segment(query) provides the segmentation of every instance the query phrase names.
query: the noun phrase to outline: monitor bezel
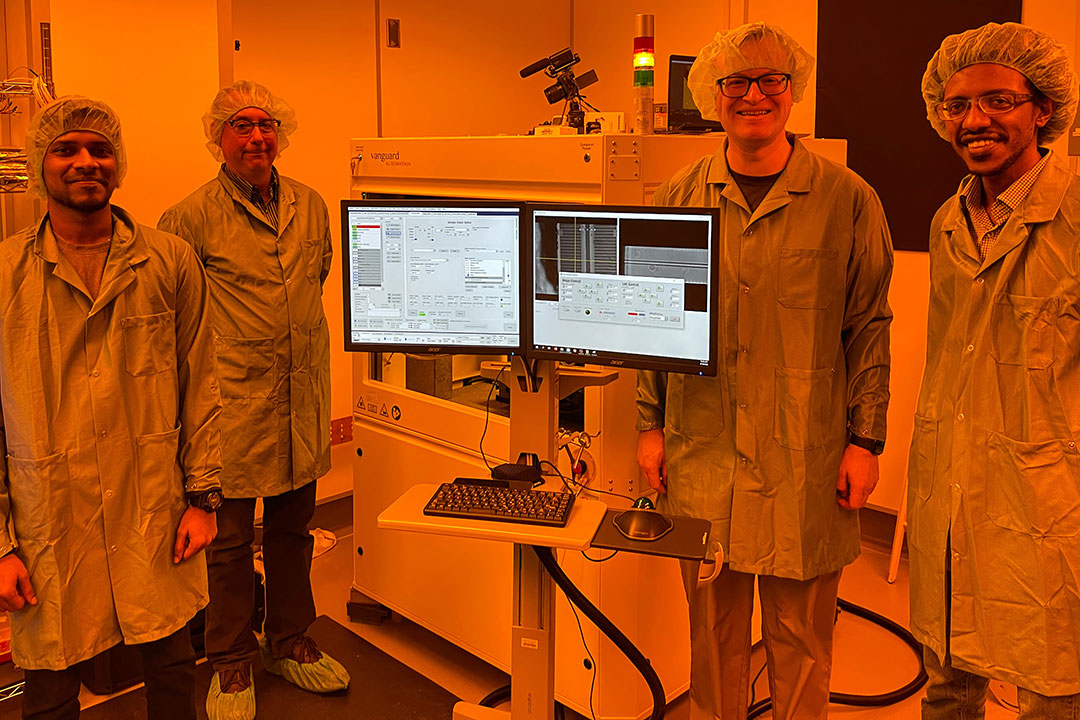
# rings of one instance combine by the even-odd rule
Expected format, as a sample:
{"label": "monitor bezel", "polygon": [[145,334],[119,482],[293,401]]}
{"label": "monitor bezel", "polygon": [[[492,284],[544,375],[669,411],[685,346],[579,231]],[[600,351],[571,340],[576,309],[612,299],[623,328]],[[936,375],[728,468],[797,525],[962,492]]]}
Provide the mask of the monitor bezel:
{"label": "monitor bezel", "polygon": [[471,208],[516,209],[519,213],[518,245],[519,263],[519,275],[524,271],[524,266],[531,258],[531,247],[523,226],[526,222],[526,203],[522,201],[454,198],[449,199],[397,200],[363,199],[342,199],[341,204],[340,226],[341,234],[341,270],[343,301],[344,348],[346,352],[379,352],[384,353],[399,352],[442,355],[447,354],[510,356],[522,354],[528,337],[528,320],[524,301],[526,293],[520,276],[517,299],[519,323],[518,338],[516,345],[495,346],[481,345],[442,345],[427,343],[415,343],[355,342],[351,340],[351,321],[352,311],[348,267],[349,239],[348,225],[350,209],[359,208]]}
{"label": "monitor bezel", "polygon": [[723,125],[718,121],[704,119],[697,108],[683,108],[682,101],[681,82],[677,88],[673,78],[675,65],[692,65],[697,56],[670,54],[668,65],[668,126],[669,132],[676,133],[686,131],[707,132],[723,132]]}
{"label": "monitor bezel", "polygon": [[[718,331],[720,270],[719,265],[719,215],[716,209],[703,207],[559,203],[530,203],[526,205],[525,228],[529,265],[527,284],[522,284],[526,292],[526,324],[528,331],[525,355],[531,359],[552,360],[570,363],[601,365],[622,368],[682,373],[704,376],[716,376],[718,368]],[[709,328],[710,337],[708,362],[703,366],[697,361],[650,355],[604,351],[594,356],[538,348],[535,341],[534,306],[535,302],[534,285],[535,264],[533,234],[535,225],[534,214],[536,210],[575,213],[592,213],[601,212],[639,214],[711,215],[710,285],[709,298],[711,313]]]}

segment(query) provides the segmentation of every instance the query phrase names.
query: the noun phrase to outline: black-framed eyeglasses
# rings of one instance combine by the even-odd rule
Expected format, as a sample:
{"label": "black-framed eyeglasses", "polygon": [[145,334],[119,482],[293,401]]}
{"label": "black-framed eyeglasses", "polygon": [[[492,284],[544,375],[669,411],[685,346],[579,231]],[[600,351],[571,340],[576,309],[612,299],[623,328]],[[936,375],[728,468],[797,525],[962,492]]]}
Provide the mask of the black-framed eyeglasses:
{"label": "black-framed eyeglasses", "polygon": [[783,73],[770,73],[755,78],[739,75],[733,75],[722,78],[717,81],[722,94],[729,98],[742,98],[748,93],[751,85],[756,84],[763,95],[772,96],[782,94],[788,87],[791,75]]}
{"label": "black-framed eyeglasses", "polygon": [[227,123],[238,136],[243,137],[250,136],[256,126],[263,135],[275,135],[281,123],[278,119],[263,119],[256,122],[244,119],[236,119],[227,121]]}
{"label": "black-framed eyeglasses", "polygon": [[998,115],[1010,112],[1017,107],[1034,99],[1033,95],[1008,92],[1001,92],[984,95],[973,99],[963,98],[956,98],[937,103],[935,108],[939,116],[945,121],[956,121],[965,118],[974,103],[981,112],[987,115]]}

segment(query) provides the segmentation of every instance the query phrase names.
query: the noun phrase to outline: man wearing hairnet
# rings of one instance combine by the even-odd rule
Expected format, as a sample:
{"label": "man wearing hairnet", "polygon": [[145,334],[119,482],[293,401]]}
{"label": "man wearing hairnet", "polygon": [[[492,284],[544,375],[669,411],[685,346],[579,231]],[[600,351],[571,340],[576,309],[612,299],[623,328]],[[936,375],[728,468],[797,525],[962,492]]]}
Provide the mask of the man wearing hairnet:
{"label": "man wearing hairnet", "polygon": [[47,213],[34,225],[0,243],[0,451],[6,459],[0,465],[0,610],[10,612],[13,660],[26,671],[22,717],[35,720],[78,718],[79,663],[123,642],[141,650],[149,718],[195,720],[195,660],[187,623],[207,601],[207,577],[202,552],[217,532],[213,511],[220,502],[219,399],[209,318],[209,295],[203,271],[191,248],[178,238],[142,225],[110,201],[127,168],[118,116],[104,103],[69,95],[46,106],[31,120],[26,139],[30,193],[45,199]]}
{"label": "man wearing hairnet", "polygon": [[877,456],[884,446],[888,396],[890,311],[886,300],[892,265],[891,241],[880,202],[872,189],[849,169],[810,153],[785,127],[793,103],[802,97],[814,59],[780,28],[756,22],[720,34],[700,52],[688,79],[702,116],[721,121],[728,136],[723,148],[679,171],[658,189],[654,201],[657,205],[708,206],[720,208],[719,372],[715,378],[648,372],[638,373],[638,462],[651,485],[659,491],[662,510],[711,520],[711,546],[723,568],[714,580],[698,582],[698,565],[684,562],[683,576],[691,612],[691,720],[746,718],[754,583],[758,580],[774,718],[826,718],[834,616],[841,569],[861,551],[857,510],[865,504],[877,481]]}
{"label": "man wearing hairnet", "polygon": [[931,285],[926,362],[909,462],[909,548],[912,631],[923,644],[929,680],[923,718],[981,718],[989,677],[1019,686],[1020,719],[1076,719],[1080,699],[1080,403],[1080,183],[1064,158],[1046,147],[1070,128],[1077,108],[1078,80],[1065,49],[1049,36],[1019,24],[991,24],[946,38],[927,66],[921,85],[930,123],[962,159],[971,173],[934,216],[930,236]]}
{"label": "man wearing hairnet", "polygon": [[261,647],[252,632],[254,515],[256,498],[263,498],[263,555],[266,585],[266,616],[262,652],[265,669],[311,692],[330,692],[347,688],[350,676],[338,662],[319,650],[305,632],[316,616],[309,578],[313,544],[308,528],[315,507],[317,479],[330,469],[329,333],[322,305],[322,284],[330,269],[332,253],[328,213],[322,198],[313,189],[278,173],[273,163],[298,125],[292,108],[258,83],[240,81],[218,92],[203,120],[209,150],[222,164],[217,176],[163,214],[158,226],[191,242],[207,271],[211,292],[212,321],[223,402],[223,486],[226,499],[218,514],[219,534],[208,552],[210,599],[206,622],[206,653],[215,670],[206,704],[210,720],[244,720],[256,714],[251,662]]}

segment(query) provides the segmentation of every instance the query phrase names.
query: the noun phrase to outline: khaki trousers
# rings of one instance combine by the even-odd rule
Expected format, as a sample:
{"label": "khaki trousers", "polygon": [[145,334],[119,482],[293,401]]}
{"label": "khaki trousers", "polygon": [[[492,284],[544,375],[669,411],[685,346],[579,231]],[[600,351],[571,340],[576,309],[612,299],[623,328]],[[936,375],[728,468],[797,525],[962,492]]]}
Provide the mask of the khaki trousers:
{"label": "khaki trousers", "polygon": [[[762,615],[762,630],[775,720],[819,720],[827,716],[837,592],[840,578],[840,570],[805,581],[757,575]],[[745,720],[747,713],[751,648],[751,624],[755,575],[732,571],[726,564],[715,580],[703,587],[698,586],[699,563],[682,562],[683,581],[689,605],[691,642],[690,720]]]}
{"label": "khaki trousers", "polygon": [[[948,655],[943,662],[930,648],[923,647],[924,664],[929,680],[922,704],[922,720],[982,720],[985,716],[985,703],[989,680],[982,676],[952,668]],[[1054,697],[1046,696],[1018,687],[1018,701],[1020,709],[1016,720],[1080,720],[1080,695]]]}

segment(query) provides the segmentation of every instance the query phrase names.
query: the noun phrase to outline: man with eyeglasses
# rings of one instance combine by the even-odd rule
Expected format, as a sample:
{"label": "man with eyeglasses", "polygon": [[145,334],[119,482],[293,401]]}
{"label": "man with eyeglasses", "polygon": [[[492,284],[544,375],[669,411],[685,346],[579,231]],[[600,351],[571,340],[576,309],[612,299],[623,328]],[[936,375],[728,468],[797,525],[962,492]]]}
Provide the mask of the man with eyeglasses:
{"label": "man with eyeglasses", "polygon": [[683,577],[690,608],[691,644],[691,720],[742,720],[747,714],[754,584],[758,581],[774,718],[826,718],[839,572],[860,554],[858,514],[878,481],[877,454],[883,451],[888,398],[890,309],[886,300],[892,265],[891,242],[882,207],[874,191],[851,170],[810,153],[785,127],[794,102],[802,98],[814,59],[780,28],[757,22],[720,34],[698,54],[688,80],[702,117],[721,120],[728,137],[723,147],[680,171],[657,190],[655,204],[720,207],[720,268],[720,370],[715,378],[641,371],[638,377],[638,462],[666,511],[711,520],[710,548],[724,565],[713,582],[699,583],[697,564],[683,563]]}
{"label": "man with eyeglasses", "polygon": [[[203,121],[210,151],[222,164],[219,175],[163,214],[158,226],[191,242],[207,270],[212,296],[212,317],[223,406],[222,438],[224,503],[218,513],[219,533],[208,553],[210,596],[205,630],[207,656],[215,670],[206,703],[209,720],[248,720],[256,715],[251,663],[260,649],[264,668],[313,693],[346,689],[350,676],[338,662],[319,650],[305,632],[316,616],[309,577],[314,542],[307,529],[315,508],[317,478],[329,471],[329,335],[322,304],[322,284],[330,269],[332,253],[327,206],[314,190],[278,173],[273,163],[298,125],[292,107],[255,82],[240,81],[219,91]],[[252,631],[254,512],[257,498],[263,498],[262,545],[266,587],[265,636],[258,642]]]}
{"label": "man with eyeglasses", "polygon": [[929,63],[921,84],[929,121],[971,171],[933,218],[930,236],[931,288],[926,362],[909,460],[908,527],[912,631],[924,646],[924,663],[930,679],[921,717],[927,720],[982,717],[989,678],[1017,684],[1021,720],[1076,719],[1080,700],[1080,368],[1080,183],[1064,157],[1046,147],[1072,127],[1078,99],[1078,79],[1065,48],[1048,35],[1019,24],[991,24],[946,38]]}

